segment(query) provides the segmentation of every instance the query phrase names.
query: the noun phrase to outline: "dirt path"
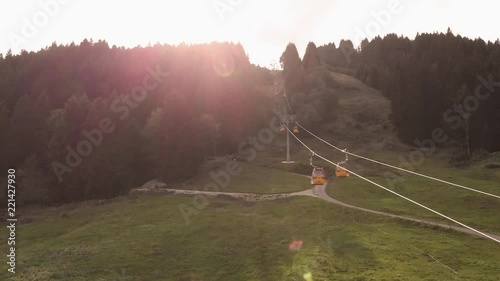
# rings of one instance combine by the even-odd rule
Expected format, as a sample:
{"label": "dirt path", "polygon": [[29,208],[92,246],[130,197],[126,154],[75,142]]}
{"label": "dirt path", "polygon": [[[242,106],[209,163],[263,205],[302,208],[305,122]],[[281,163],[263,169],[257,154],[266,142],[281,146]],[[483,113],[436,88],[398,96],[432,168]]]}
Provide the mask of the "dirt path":
{"label": "dirt path", "polygon": [[[395,218],[416,222],[433,226],[437,226],[442,228],[451,229],[471,235],[480,237],[485,238],[485,237],[467,228],[459,226],[455,226],[443,223],[440,223],[428,220],[413,218],[405,216],[397,215],[374,210],[364,208],[348,204],[337,200],[332,198],[326,193],[326,189],[325,185],[321,186],[317,186],[311,190],[313,194],[312,196],[316,197],[328,202],[345,207],[362,211],[385,216]],[[496,239],[500,239],[500,236],[492,234],[484,233]]]}
{"label": "dirt path", "polygon": [[245,193],[218,192],[209,191],[191,190],[184,190],[164,188],[165,184],[159,182],[154,180],[147,183],[140,188],[132,190],[132,192],[142,192],[163,193],[185,195],[193,195],[220,196],[227,196],[251,202],[274,200],[291,197],[296,195],[294,193],[282,194],[267,194]]}
{"label": "dirt path", "polygon": [[[326,192],[327,182],[325,185],[317,186],[313,188],[298,192],[279,194],[269,194],[239,193],[216,192],[193,190],[183,190],[162,188],[163,184],[155,181],[151,181],[140,188],[132,190],[135,192],[153,192],[186,195],[191,195],[224,196],[228,196],[250,202],[266,201],[299,196],[308,196],[313,197],[344,207],[393,218],[416,222],[429,225],[457,231],[471,235],[484,238],[484,237],[464,227],[451,225],[427,220],[392,214],[360,207],[348,204],[330,197]],[[486,233],[488,235],[496,239],[500,239],[500,236]]]}

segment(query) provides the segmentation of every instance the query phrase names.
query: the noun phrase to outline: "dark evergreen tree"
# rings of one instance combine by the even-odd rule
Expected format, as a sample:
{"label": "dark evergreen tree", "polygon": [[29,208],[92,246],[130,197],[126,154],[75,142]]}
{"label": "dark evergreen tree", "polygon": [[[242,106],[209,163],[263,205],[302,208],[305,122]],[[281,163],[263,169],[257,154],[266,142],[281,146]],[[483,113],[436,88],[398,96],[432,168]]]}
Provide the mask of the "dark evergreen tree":
{"label": "dark evergreen tree", "polygon": [[307,46],[303,61],[303,66],[306,71],[311,70],[313,70],[320,66],[320,60],[318,52],[316,46],[313,42],[310,42]]}

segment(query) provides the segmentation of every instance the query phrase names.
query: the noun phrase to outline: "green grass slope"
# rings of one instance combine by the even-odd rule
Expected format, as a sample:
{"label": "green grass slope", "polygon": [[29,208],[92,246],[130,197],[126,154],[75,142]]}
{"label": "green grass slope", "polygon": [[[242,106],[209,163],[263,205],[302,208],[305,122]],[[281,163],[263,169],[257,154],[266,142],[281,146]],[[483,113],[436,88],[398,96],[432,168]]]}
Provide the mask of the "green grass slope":
{"label": "green grass slope", "polygon": [[[471,226],[482,230],[500,234],[500,199],[423,178],[418,176],[405,174],[395,184],[391,189],[399,193]],[[331,181],[327,193],[332,197],[351,204],[377,210],[417,217],[428,218],[445,221],[436,215],[428,211],[358,178],[350,177],[346,179],[335,179]],[[436,158],[430,158],[421,166],[414,168],[418,172],[493,194],[500,195],[500,177],[495,170],[487,169],[481,164],[466,168],[452,168]],[[385,172],[395,172],[390,169],[368,164],[362,159],[353,164],[366,167],[358,173],[366,176],[370,179],[387,187],[391,186],[392,177],[386,177]],[[397,155],[390,156],[387,152],[384,156],[374,155],[375,159],[382,159],[386,162],[398,165],[396,160]],[[358,170],[353,166],[354,171]]]}
{"label": "green grass slope", "polygon": [[304,190],[308,188],[308,180],[302,176],[285,172],[280,170],[266,168],[241,162],[234,162],[238,164],[238,173],[235,175],[230,175],[227,171],[228,162],[222,161],[220,162],[210,162],[206,164],[195,178],[180,185],[169,185],[166,187],[177,189],[207,191],[215,191],[212,187],[206,188],[208,184],[211,186],[218,185],[221,192],[246,193],[268,194],[285,193],[300,191]]}
{"label": "green grass slope", "polygon": [[[170,280],[217,280],[288,280],[304,280],[304,274],[310,273],[314,280],[496,280],[500,261],[500,252],[494,242],[440,229],[435,229],[340,208],[313,198],[302,198],[256,203],[210,198],[210,204],[191,218],[191,224],[185,225],[178,208],[178,204],[191,204],[192,197],[165,195],[143,195],[137,198],[131,196],[118,198],[101,204],[90,202],[40,210],[26,210],[18,229],[18,262],[15,275],[8,273],[5,262],[0,267],[0,280]],[[289,250],[289,244],[295,240],[303,241],[302,249],[296,251]],[[6,250],[5,244],[0,247],[2,253]]]}

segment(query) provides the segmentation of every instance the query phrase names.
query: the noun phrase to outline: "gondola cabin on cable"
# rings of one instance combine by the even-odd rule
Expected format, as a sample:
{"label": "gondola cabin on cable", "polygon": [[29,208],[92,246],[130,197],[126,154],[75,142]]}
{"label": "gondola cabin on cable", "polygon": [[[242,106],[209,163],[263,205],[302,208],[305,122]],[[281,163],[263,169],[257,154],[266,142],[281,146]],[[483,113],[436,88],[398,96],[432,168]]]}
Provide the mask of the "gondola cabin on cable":
{"label": "gondola cabin on cable", "polygon": [[285,126],[282,124],[280,128],[280,132],[285,132],[286,130]]}
{"label": "gondola cabin on cable", "polygon": [[298,127],[296,126],[294,126],[293,131],[294,134],[299,133]]}
{"label": "gondola cabin on cable", "polygon": [[336,176],[340,178],[343,177],[347,177],[349,176],[349,172],[346,170],[347,166],[348,158],[348,154],[347,149],[345,149],[341,151],[345,153],[345,160],[341,162],[337,163],[336,172]]}
{"label": "gondola cabin on cable", "polygon": [[342,161],[337,164],[338,166],[336,168],[336,176],[339,177],[348,177],[349,175],[349,173],[343,168],[346,168],[347,164],[346,161]]}
{"label": "gondola cabin on cable", "polygon": [[319,167],[314,167],[311,177],[311,184],[314,185],[322,185],[326,183],[326,176],[324,171],[323,168]]}

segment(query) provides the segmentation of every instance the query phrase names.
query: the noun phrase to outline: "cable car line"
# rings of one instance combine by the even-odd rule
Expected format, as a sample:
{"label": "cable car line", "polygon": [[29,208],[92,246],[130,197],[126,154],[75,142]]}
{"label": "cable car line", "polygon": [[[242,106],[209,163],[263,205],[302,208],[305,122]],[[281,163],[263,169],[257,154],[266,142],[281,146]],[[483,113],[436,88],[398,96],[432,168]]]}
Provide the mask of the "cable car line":
{"label": "cable car line", "polygon": [[291,113],[292,113],[292,109],[288,98],[286,92],[285,88],[284,90],[284,96],[286,100],[288,107]]}
{"label": "cable car line", "polygon": [[276,100],[277,108],[279,112],[280,121],[283,122],[283,114],[281,109],[281,105],[280,105],[278,93],[277,84],[274,85],[275,90],[275,94]]}
{"label": "cable car line", "polygon": [[283,78],[284,77],[281,77],[281,81],[283,88],[283,95],[285,98],[290,112],[292,115],[292,109],[290,103],[288,99],[286,90],[285,85]]}
{"label": "cable car line", "polygon": [[[285,86],[284,81],[282,76],[281,79],[281,80],[283,88],[283,97],[285,98],[287,106],[288,106],[289,111],[290,115],[294,116],[293,113],[293,109],[292,111],[291,105],[289,101]],[[299,124],[295,124],[293,128],[293,132],[295,133],[299,133],[298,127],[297,125]],[[295,120],[294,118],[294,122],[297,123]]]}
{"label": "cable car line", "polygon": [[[467,225],[456,220],[437,211],[400,194],[394,191],[375,182],[364,177],[345,168],[344,169],[348,172],[359,178],[368,182],[389,192],[416,205],[421,207],[438,215],[459,225],[496,242],[500,244],[500,240],[493,237]],[[286,128],[292,136],[315,156],[335,166],[339,167],[339,165],[320,155],[315,152],[310,148],[303,142],[287,127]]]}
{"label": "cable car line", "polygon": [[356,157],[378,164],[385,166],[402,171],[429,179],[457,187],[492,197],[500,199],[500,196],[479,190],[468,187],[450,182],[443,180],[430,176],[402,168],[388,164],[366,157],[349,152],[346,150],[341,149],[333,145],[321,138],[311,132],[305,128],[297,122],[296,124],[305,131],[313,136],[319,140],[325,143],[333,148],[342,152],[350,155]]}

